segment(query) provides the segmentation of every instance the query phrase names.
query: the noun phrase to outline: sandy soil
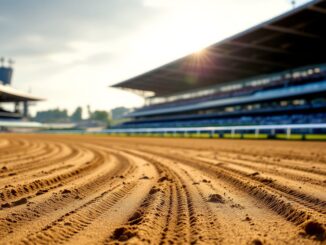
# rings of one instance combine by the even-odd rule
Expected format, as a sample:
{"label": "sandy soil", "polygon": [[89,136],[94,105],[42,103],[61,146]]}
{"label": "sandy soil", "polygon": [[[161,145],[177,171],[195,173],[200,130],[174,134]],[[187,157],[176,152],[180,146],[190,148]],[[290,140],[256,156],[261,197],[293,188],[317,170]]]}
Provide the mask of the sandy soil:
{"label": "sandy soil", "polygon": [[225,140],[134,138],[117,138],[101,136],[25,135],[0,134],[0,244],[57,244],[62,243],[85,244],[112,244],[119,243],[142,244],[318,244],[325,243],[326,203],[326,143],[301,142]]}

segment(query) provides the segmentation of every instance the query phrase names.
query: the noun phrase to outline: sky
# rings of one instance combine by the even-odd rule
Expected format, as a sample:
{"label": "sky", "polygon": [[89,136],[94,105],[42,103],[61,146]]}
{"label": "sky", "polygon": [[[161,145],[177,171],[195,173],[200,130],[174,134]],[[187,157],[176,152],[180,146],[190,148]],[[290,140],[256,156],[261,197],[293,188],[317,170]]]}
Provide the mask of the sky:
{"label": "sky", "polygon": [[[212,44],[229,36],[292,9],[290,0],[163,0],[98,0],[94,1],[84,0],[0,0],[0,56],[14,59],[13,87],[47,99],[32,106],[32,115],[37,111],[55,108],[67,108],[70,113],[78,106],[85,108],[89,104],[91,109],[108,110],[119,106],[138,107],[143,104],[143,99],[137,95],[109,86],[145,72]],[[297,6],[309,1],[307,0],[297,0]]]}

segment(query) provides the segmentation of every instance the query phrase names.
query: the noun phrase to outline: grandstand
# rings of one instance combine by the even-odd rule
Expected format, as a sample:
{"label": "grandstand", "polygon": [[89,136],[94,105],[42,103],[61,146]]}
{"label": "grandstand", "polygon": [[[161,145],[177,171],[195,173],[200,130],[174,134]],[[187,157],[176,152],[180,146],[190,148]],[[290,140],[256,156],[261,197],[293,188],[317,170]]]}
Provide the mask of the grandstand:
{"label": "grandstand", "polygon": [[236,128],[242,137],[245,129],[254,130],[257,138],[257,129],[262,126],[271,130],[267,132],[268,137],[284,133],[289,134],[289,129],[294,128],[292,132],[302,135],[325,134],[326,116],[326,35],[325,29],[326,17],[326,0],[314,0],[277,17],[249,29],[208,47],[199,53],[194,53],[148,72],[117,84],[112,87],[145,92],[151,91],[154,95],[146,98],[146,106],[139,108],[128,114],[129,121],[118,126],[110,132],[162,132],[179,132],[181,127],[185,133],[189,133],[210,127],[211,136],[220,131],[219,136],[232,132],[232,137],[235,137],[234,129]]}
{"label": "grandstand", "polygon": [[0,131],[11,129],[20,129],[35,128],[39,128],[42,126],[38,123],[32,122],[27,122],[27,119],[29,111],[29,107],[30,103],[42,100],[41,98],[33,96],[27,93],[20,91],[16,89],[11,86],[11,81],[13,72],[13,68],[4,66],[3,59],[1,59],[2,63],[0,67]]}

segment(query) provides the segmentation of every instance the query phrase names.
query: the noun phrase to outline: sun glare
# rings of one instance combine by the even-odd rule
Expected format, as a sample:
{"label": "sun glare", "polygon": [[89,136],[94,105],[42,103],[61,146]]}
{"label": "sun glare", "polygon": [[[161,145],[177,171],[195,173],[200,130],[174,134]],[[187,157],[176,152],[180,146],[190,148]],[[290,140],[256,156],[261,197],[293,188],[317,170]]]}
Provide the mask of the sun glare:
{"label": "sun glare", "polygon": [[224,29],[220,28],[213,30],[209,24],[214,22],[213,15],[198,10],[200,7],[193,3],[185,8],[177,7],[170,12],[169,16],[159,22],[152,25],[149,24],[146,29],[144,29],[142,33],[138,33],[137,37],[142,36],[141,40],[138,40],[138,44],[136,48],[140,52],[142,57],[147,57],[153,61],[155,67],[154,63],[158,65],[166,62],[189,54],[193,54],[196,56],[202,56],[205,52],[205,48],[219,39]]}
{"label": "sun glare", "polygon": [[201,56],[205,54],[206,48],[199,48],[195,50],[194,49],[193,55],[197,56]]}

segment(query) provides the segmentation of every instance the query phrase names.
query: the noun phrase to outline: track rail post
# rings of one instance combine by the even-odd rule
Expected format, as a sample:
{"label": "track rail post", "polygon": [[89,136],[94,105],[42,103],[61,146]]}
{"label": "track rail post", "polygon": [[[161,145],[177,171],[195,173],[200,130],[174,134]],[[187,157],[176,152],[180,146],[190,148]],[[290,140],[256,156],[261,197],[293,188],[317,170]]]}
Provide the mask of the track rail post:
{"label": "track rail post", "polygon": [[287,128],[286,131],[287,138],[288,140],[291,136],[291,128]]}

